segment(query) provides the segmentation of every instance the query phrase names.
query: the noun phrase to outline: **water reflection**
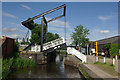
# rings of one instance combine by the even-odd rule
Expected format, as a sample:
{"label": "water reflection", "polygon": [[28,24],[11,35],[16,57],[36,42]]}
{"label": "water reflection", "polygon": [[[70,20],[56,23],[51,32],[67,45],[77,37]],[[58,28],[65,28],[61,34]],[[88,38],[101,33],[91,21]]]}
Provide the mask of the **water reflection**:
{"label": "water reflection", "polygon": [[64,65],[64,56],[62,55],[57,55],[55,61],[57,62],[50,62],[49,64],[45,65],[37,65],[36,67],[32,68],[26,68],[18,70],[12,74],[11,74],[10,78],[80,78],[80,75],[78,69],[68,66]]}

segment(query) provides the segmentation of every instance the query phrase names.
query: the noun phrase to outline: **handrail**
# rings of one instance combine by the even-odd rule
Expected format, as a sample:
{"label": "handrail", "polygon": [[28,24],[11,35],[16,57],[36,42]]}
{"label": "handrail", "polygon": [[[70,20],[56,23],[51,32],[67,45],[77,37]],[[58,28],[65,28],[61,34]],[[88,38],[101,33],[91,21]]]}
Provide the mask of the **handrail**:
{"label": "handrail", "polygon": [[43,51],[54,47],[59,45],[65,43],[63,36],[62,38],[59,38],[57,39],[44,44],[43,45]]}
{"label": "handrail", "polygon": [[74,55],[81,60],[83,60],[81,61],[86,63],[86,59],[87,59],[86,55],[83,54],[74,48],[68,47],[67,49],[67,53],[70,54]]}

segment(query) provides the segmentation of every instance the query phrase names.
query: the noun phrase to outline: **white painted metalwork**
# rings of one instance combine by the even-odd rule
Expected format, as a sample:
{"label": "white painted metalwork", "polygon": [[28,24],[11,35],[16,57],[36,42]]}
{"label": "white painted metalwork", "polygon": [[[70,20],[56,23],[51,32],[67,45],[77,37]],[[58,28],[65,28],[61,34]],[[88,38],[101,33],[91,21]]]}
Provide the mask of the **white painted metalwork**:
{"label": "white painted metalwork", "polygon": [[[61,38],[59,38],[55,40],[48,42],[44,44],[43,45],[43,51],[48,49],[53,48],[55,49],[60,48],[60,45],[65,43],[65,41],[63,37]],[[31,47],[31,51],[36,52],[40,52],[40,45],[36,45]]]}
{"label": "white painted metalwork", "polygon": [[22,50],[29,45],[21,44],[19,45],[21,50]]}
{"label": "white painted metalwork", "polygon": [[33,46],[31,47],[31,51],[36,52],[40,52],[40,47],[42,46],[38,45]]}
{"label": "white painted metalwork", "polygon": [[67,53],[70,54],[74,55],[81,60],[83,60],[81,61],[86,63],[86,59],[87,59],[86,55],[83,54],[77,50],[71,47],[68,47],[67,49]]}
{"label": "white painted metalwork", "polygon": [[44,44],[43,45],[43,51],[48,49],[53,48],[55,49],[60,48],[59,44],[60,45],[65,43],[65,41],[63,37],[60,38],[59,38],[55,40],[48,42]]}
{"label": "white painted metalwork", "polygon": [[113,65],[115,65],[115,58],[113,58]]}

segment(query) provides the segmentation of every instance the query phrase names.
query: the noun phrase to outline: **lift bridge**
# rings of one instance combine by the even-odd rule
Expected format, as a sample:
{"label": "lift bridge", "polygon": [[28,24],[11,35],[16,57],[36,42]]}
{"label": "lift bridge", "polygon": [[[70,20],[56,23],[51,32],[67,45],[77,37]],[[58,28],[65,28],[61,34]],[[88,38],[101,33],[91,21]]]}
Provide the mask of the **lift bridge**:
{"label": "lift bridge", "polygon": [[[55,20],[65,16],[66,14],[66,5],[64,5],[66,4],[62,5],[53,9],[43,13],[34,17],[22,22],[22,26],[23,25],[30,30],[34,29],[38,27],[41,27],[41,33],[38,38],[37,38],[29,45],[22,50],[24,51],[28,49],[28,48],[35,44],[35,42],[41,39],[40,52],[47,53],[51,52],[55,50],[66,46],[65,39],[62,37],[59,38],[55,40],[48,42],[47,41],[47,35],[48,29],[47,31],[48,25],[48,23]],[[45,17],[45,15],[46,15],[53,12],[58,10],[63,8],[63,14],[59,16],[47,21]],[[41,24],[40,24],[37,26],[33,26],[30,22],[38,18],[41,18]],[[45,42],[47,42],[43,44],[43,26],[46,25],[47,29],[46,27],[45,34],[46,34],[45,37]],[[66,39],[66,35],[65,33],[65,37]],[[65,29],[66,31],[66,28]]]}

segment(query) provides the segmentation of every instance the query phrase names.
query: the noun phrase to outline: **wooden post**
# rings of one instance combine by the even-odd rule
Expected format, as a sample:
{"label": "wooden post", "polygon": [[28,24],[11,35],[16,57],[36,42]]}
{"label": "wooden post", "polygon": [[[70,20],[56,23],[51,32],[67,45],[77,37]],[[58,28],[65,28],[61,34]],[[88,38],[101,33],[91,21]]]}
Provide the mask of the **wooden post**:
{"label": "wooden post", "polygon": [[87,56],[88,54],[88,43],[87,45]]}
{"label": "wooden post", "polygon": [[98,62],[98,52],[97,41],[96,42],[96,62]]}
{"label": "wooden post", "polygon": [[98,56],[98,52],[97,41],[96,42],[96,56]]}
{"label": "wooden post", "polygon": [[42,15],[41,24],[41,53],[43,50],[43,25],[44,27],[43,21],[43,17]]}

